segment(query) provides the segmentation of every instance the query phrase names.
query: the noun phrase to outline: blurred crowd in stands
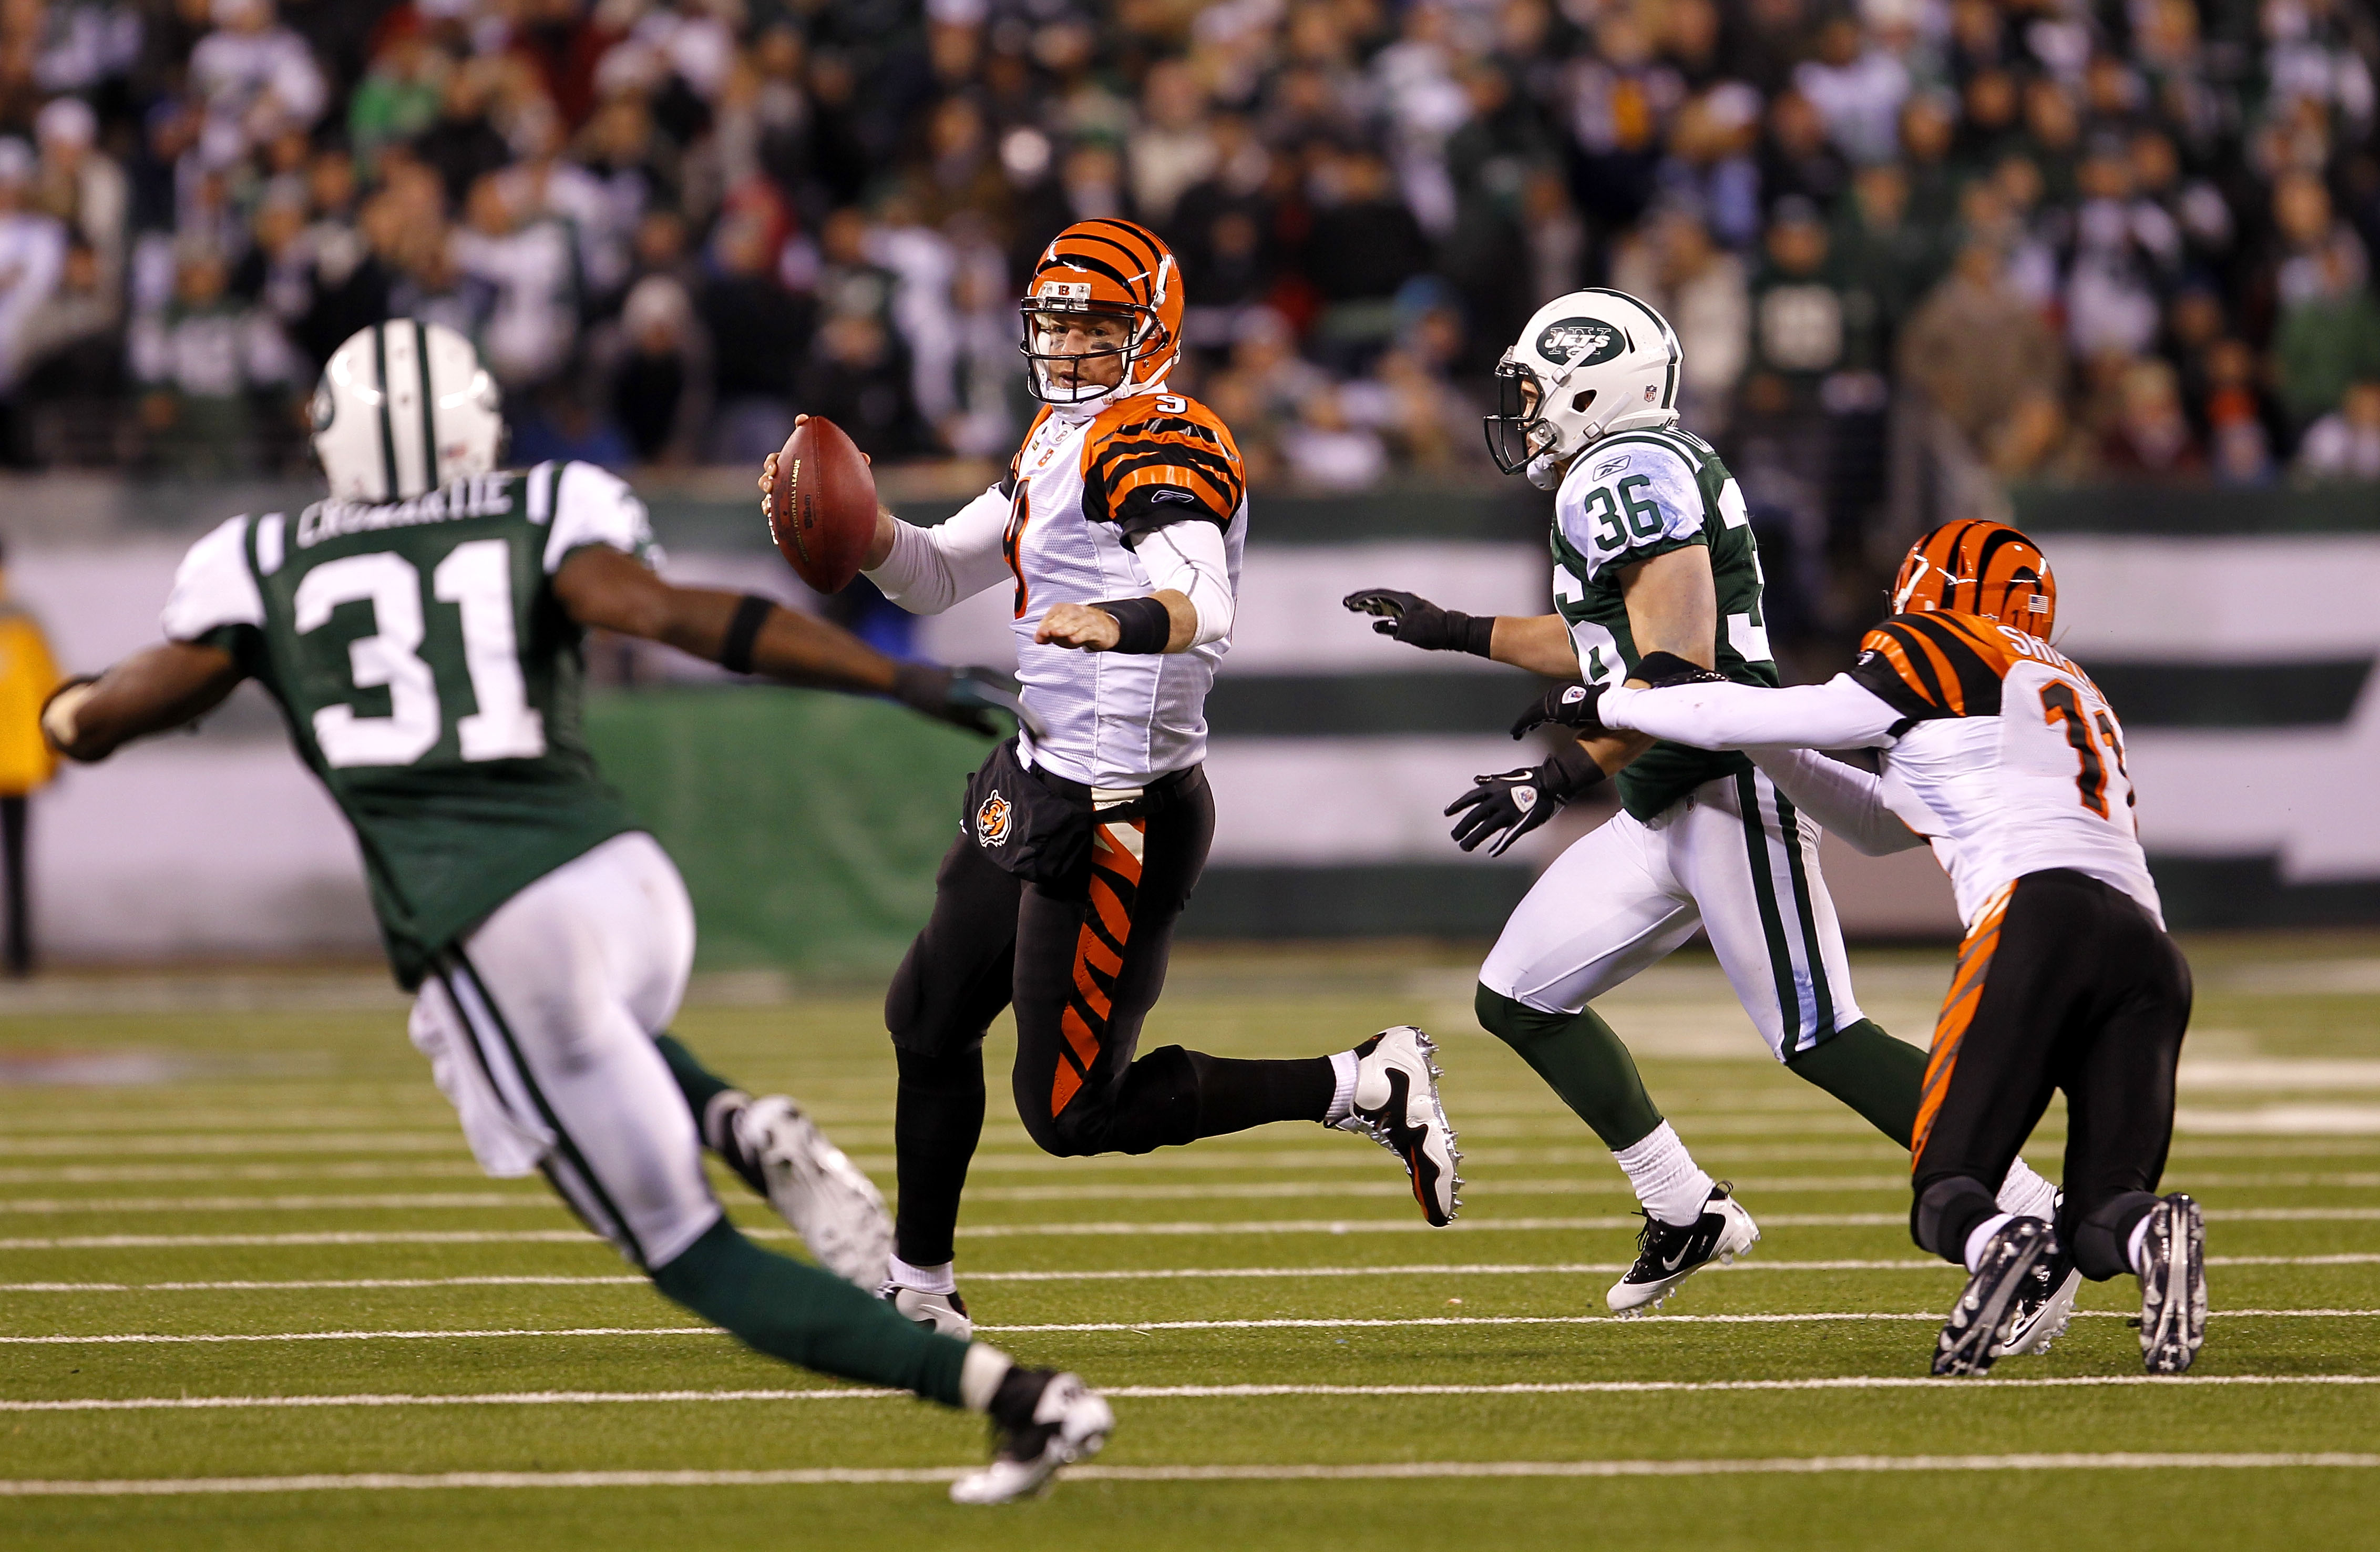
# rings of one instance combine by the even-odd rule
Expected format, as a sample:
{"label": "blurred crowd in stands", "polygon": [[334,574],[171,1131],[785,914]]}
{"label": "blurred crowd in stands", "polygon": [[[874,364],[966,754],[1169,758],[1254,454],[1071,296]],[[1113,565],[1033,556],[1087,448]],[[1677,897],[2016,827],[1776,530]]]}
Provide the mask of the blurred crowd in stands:
{"label": "blurred crowd in stands", "polygon": [[1014,300],[1035,251],[1072,218],[1123,214],[1156,227],[1179,251],[1191,304],[1180,387],[1205,396],[1237,431],[1257,483],[1337,489],[1485,468],[1477,422],[1489,368],[1538,302],[1579,284],[1625,287],[1666,311],[1685,344],[1686,424],[1720,443],[1758,495],[1825,549],[1855,546],[1897,484],[1945,468],[1987,477],[2380,478],[2380,153],[2374,140],[2380,21],[2362,0],[0,0],[0,457],[18,466],[128,466],[188,475],[301,467],[306,393],[325,353],[357,326],[393,314],[448,323],[472,336],[505,390],[518,459],[568,453],[621,467],[758,461],[803,409],[832,415],[879,459],[1007,457],[1026,421]]}

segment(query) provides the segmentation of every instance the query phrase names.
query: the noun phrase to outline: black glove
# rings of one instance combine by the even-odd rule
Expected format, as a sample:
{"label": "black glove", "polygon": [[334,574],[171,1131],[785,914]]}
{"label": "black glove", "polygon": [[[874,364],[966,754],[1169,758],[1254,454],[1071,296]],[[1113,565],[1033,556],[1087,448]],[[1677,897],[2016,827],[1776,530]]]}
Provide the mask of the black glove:
{"label": "black glove", "polygon": [[1348,611],[1382,617],[1372,625],[1375,632],[1426,650],[1460,650],[1483,657],[1489,656],[1494,617],[1475,617],[1444,609],[1414,593],[1382,589],[1369,589],[1348,594],[1342,603]]}
{"label": "black glove", "polygon": [[1668,652],[1658,651],[1642,655],[1629,678],[1641,680],[1652,688],[1667,688],[1683,684],[1704,682],[1728,682],[1725,675]]}
{"label": "black glove", "polygon": [[1511,727],[1511,736],[1516,739],[1541,725],[1555,724],[1586,735],[1609,731],[1599,720],[1597,710],[1604,687],[1597,685],[1570,685],[1551,688],[1522,713]]}
{"label": "black glove", "polygon": [[1538,766],[1475,777],[1476,786],[1444,810],[1448,817],[1462,813],[1451,834],[1461,849],[1469,853],[1494,836],[1489,856],[1500,856],[1523,836],[1545,823],[1556,810],[1605,778],[1603,772],[1580,745],[1571,741]]}
{"label": "black glove", "polygon": [[988,714],[993,710],[1006,713],[1038,740],[1047,736],[1046,727],[997,671],[980,667],[950,668],[924,663],[903,663],[897,666],[893,697],[925,715],[986,737],[1002,737],[1002,729]]}

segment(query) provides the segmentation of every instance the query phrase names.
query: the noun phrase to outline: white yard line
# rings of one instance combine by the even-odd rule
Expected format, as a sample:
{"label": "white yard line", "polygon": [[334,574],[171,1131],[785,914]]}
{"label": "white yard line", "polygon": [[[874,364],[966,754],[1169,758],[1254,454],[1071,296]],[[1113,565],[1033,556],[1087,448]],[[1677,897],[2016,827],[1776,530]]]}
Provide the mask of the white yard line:
{"label": "white yard line", "polygon": [[297,1212],[305,1211],[552,1208],[562,1204],[551,1191],[509,1191],[384,1193],[345,1195],[289,1195],[111,1198],[0,1198],[0,1213],[35,1215],[117,1212]]}
{"label": "white yard line", "polygon": [[[1438,1230],[1416,1219],[1288,1219],[1266,1221],[1191,1221],[1047,1223],[962,1227],[959,1236],[968,1240],[1032,1237],[1186,1237],[1251,1235],[1638,1230],[1643,1221],[1635,1215],[1598,1216],[1464,1218]],[[583,1229],[424,1230],[289,1232],[273,1234],[55,1236],[0,1239],[0,1251],[21,1251],[457,1243],[594,1243]],[[2210,1221],[2254,1222],[2380,1222],[2380,1207],[2208,1209]],[[1868,1228],[1906,1226],[1906,1213],[1763,1215],[1757,1220],[1766,1228]],[[788,1240],[789,1230],[742,1226],[747,1238]]]}
{"label": "white yard line", "polygon": [[[1113,1399],[1230,1399],[1302,1397],[1338,1398],[1476,1396],[1628,1395],[1666,1393],[1917,1389],[1943,1396],[1978,1396],[2013,1388],[2157,1387],[2380,1387],[2380,1375],[2160,1376],[2143,1375],[2016,1378],[2002,1375],[1985,1385],[1945,1384],[1937,1378],[1909,1376],[1843,1376],[1755,1381],[1605,1381],[1455,1385],[1245,1385],[1105,1387],[1100,1393]],[[488,1406],[523,1407],[674,1403],[746,1403],[906,1399],[911,1392],[880,1388],[840,1387],[704,1391],[552,1391],[486,1393],[105,1398],[0,1400],[0,1413]]]}
{"label": "white yard line", "polygon": [[[1145,1333],[1161,1331],[1456,1327],[1475,1326],[1676,1324],[1780,1324],[1888,1322],[1941,1322],[1940,1312],[1813,1312],[1795,1314],[1641,1315],[1539,1315],[1269,1318],[1226,1320],[978,1325],[978,1333]],[[511,1338],[560,1338],[728,1335],[716,1327],[473,1328],[192,1334],[115,1333],[72,1335],[0,1336],[0,1345],[124,1345]],[[2380,1318],[2380,1309],[2214,1309],[2211,1315],[2230,1318]],[[2075,1318],[2131,1318],[2122,1311],[2075,1311]]]}
{"label": "white yard line", "polygon": [[[1706,1459],[1212,1465],[1077,1466],[1067,1473],[1072,1481],[1127,1483],[1681,1477],[1731,1475],[2140,1470],[2276,1469],[2367,1470],[2380,1468],[2380,1453],[2309,1452],[2256,1454],[2134,1453],[1934,1456],[1865,1456]],[[763,1471],[492,1472],[423,1473],[364,1473],[244,1477],[0,1481],[0,1497],[131,1497],[483,1489],[697,1488],[849,1485],[926,1485],[951,1482],[978,1467],[880,1469],[828,1468]]]}
{"label": "white yard line", "polygon": [[[1437,1264],[1369,1266],[1287,1266],[968,1272],[968,1284],[1059,1283],[1237,1279],[1328,1279],[1382,1277],[1597,1275],[1625,1271],[1628,1262],[1535,1264]],[[422,1289],[449,1288],[647,1286],[648,1278],[634,1275],[584,1276],[524,1274],[400,1278],[173,1281],[145,1283],[55,1281],[0,1283],[0,1293],[65,1293]],[[1785,1273],[1880,1271],[1956,1274],[1946,1262],[1925,1258],[1810,1260],[1765,1259],[1755,1256],[1713,1271]],[[2380,1253],[2301,1256],[2209,1256],[2208,1265],[2312,1267],[2380,1265]]]}

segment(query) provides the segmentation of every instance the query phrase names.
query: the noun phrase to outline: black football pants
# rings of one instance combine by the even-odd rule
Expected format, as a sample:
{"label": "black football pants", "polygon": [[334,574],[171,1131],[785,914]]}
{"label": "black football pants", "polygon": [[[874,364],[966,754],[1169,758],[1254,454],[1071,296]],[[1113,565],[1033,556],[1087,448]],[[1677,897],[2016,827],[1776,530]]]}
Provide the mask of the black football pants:
{"label": "black football pants", "polygon": [[2191,973],[2178,947],[2143,908],[2123,892],[2077,871],[2053,868],[2022,876],[1998,910],[1986,910],[1962,942],[1930,1053],[1912,1143],[1912,1232],[1920,1247],[1962,1265],[1967,1236],[1998,1210],[1993,1191],[2058,1089],[2068,1096],[2069,1130],[2058,1234],[2086,1277],[2101,1281],[2130,1270],[2124,1247],[2134,1224],[2154,1205],[2171,1136],[2176,1067],[2192,1005]]}
{"label": "black football pants", "polygon": [[982,1045],[990,1021],[1013,1001],[1018,1037],[1012,1083],[1018,1113],[1031,1139],[1050,1155],[1140,1154],[1274,1120],[1322,1118],[1333,1094],[1330,1062],[1220,1059],[1171,1045],[1135,1060],[1142,1022],[1162,990],[1173,927],[1203,868],[1215,826],[1211,794],[1196,770],[1144,819],[1084,820],[1094,826],[1087,867],[1062,885],[1029,884],[993,862],[965,828],[940,865],[932,913],[889,988],[885,1013],[900,1069],[895,1134],[899,1183],[896,1253],[915,1266],[951,1261],[959,1199],[985,1112]]}

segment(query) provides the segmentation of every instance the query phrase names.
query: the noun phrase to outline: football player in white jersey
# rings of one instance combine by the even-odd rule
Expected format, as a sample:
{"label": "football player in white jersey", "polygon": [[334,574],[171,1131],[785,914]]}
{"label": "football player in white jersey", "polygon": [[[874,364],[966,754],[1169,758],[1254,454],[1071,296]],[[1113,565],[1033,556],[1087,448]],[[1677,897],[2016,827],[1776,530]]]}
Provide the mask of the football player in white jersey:
{"label": "football player in white jersey", "polygon": [[[1747,1014],[1780,1063],[1843,1101],[1904,1146],[1913,1132],[1925,1054],[1866,1020],[1853,998],[1840,930],[1818,863],[1818,832],[1763,762],[1621,733],[1563,744],[1544,764],[1488,776],[1450,808],[1460,845],[1500,852],[1583,791],[1615,777],[1624,812],[1572,846],[1541,876],[1507,923],[1479,972],[1478,1019],[1529,1062],[1614,1152],[1646,1216],[1636,1261],[1606,1295],[1617,1314],[1653,1309],[1699,1269],[1746,1251],[1759,1236],[1752,1218],[1696,1162],[1648,1096],[1628,1049],[1589,1004],[1704,930]],[[1463,651],[1590,686],[1712,678],[1759,687],[1779,683],[1764,629],[1761,567],[1742,492],[1711,446],[1678,427],[1679,343],[1660,313],[1622,292],[1590,288],[1555,299],[1531,319],[1499,367],[1500,413],[1487,422],[1498,465],[1555,493],[1553,614],[1475,618],[1386,588],[1351,593],[1345,606],[1382,617],[1375,630],[1417,648]],[[2054,1190],[2018,1160],[2001,1190],[2010,1209],[2049,1212]]]}
{"label": "football player in white jersey", "polygon": [[[2206,1316],[2201,1210],[2187,1194],[2155,1195],[2171,1136],[2176,1066],[2192,1004],[2189,967],[2168,936],[2139,841],[2120,723],[2091,678],[2046,641],[2055,622],[2056,587],[2045,556],[2020,532],[1996,522],[1957,521],[1925,536],[1907,556],[1893,590],[1894,617],[1866,635],[1857,665],[1824,685],[1779,690],[1720,683],[1584,691],[1565,722],[1645,733],[1702,748],[1877,749],[1880,776],[1828,761],[1806,762],[1786,785],[1809,812],[1872,852],[1929,844],[1951,877],[1966,929],[1932,1045],[1913,1140],[1912,1229],[1917,1244],[1972,1274],[1937,1343],[1935,1374],[1982,1374],[2006,1350],[2017,1304],[2076,1268],[2095,1281],[2132,1272],[2142,1286],[2141,1345],[2150,1373],[2181,1373],[2200,1350]],[[2067,1094],[2070,1118],[2061,1205],[2055,1216],[2003,1211],[1991,1191],[2056,1091]]]}
{"label": "football player in white jersey", "polygon": [[1310,1120],[1367,1134],[1400,1155],[1427,1221],[1442,1226],[1457,1212],[1456,1141],[1438,1100],[1431,1042],[1402,1025],[1333,1056],[1288,1060],[1226,1059],[1172,1046],[1137,1056],[1141,1021],[1160,993],[1173,925],[1204,866],[1215,819],[1206,777],[1204,701],[1229,642],[1248,511],[1240,457],[1229,429],[1205,405],[1168,390],[1185,301],[1174,257],[1157,236],[1130,222],[1098,217],[1068,226],[1039,256],[1022,303],[1028,385],[1042,405],[1006,477],[941,525],[919,529],[883,513],[865,572],[891,600],[915,613],[934,613],[992,587],[1011,591],[1023,701],[1042,725],[998,749],[971,783],[958,838],[940,868],[933,913],[892,981],[885,1009],[898,1063],[896,1246],[883,1293],[905,1314],[948,1333],[972,1329],[954,1279],[953,1241],[961,1195],[985,1110],[982,1044],[990,1020],[1013,1003],[1018,1041],[1012,1092],[1028,1134],[1053,1155],[1138,1153],[1280,1120]]}
{"label": "football player in white jersey", "polygon": [[[231,519],[192,546],[163,614],[164,642],[55,692],[42,711],[44,732],[71,759],[96,762],[132,739],[192,721],[252,678],[279,703],[297,749],[354,828],[393,969],[416,999],[409,1028],[483,1169],[499,1178],[542,1172],[571,1208],[677,1302],[786,1362],[990,1414],[1000,1436],[992,1465],[953,1486],[962,1502],[997,1502],[1036,1492],[1060,1466],[1098,1449],[1113,1420],[1107,1404],[1073,1375],[1016,1366],[994,1349],[918,1330],[872,1297],[887,1265],[892,1228],[876,1188],[783,1096],[752,1099],[702,1068],[666,1031],[684,994],[695,947],[693,908],[671,860],[602,780],[579,734],[584,630],[607,628],[779,680],[896,696],[921,712],[990,733],[977,680],[927,665],[898,665],[832,626],[756,597],[672,586],[658,576],[645,507],[618,478],[583,462],[498,470],[503,427],[494,386],[466,338],[443,327],[400,319],[362,329],[333,354],[313,403],[314,441],[331,492],[300,512]],[[705,1143],[783,1213],[828,1270],[762,1250],[724,1217],[700,1162]]]}

